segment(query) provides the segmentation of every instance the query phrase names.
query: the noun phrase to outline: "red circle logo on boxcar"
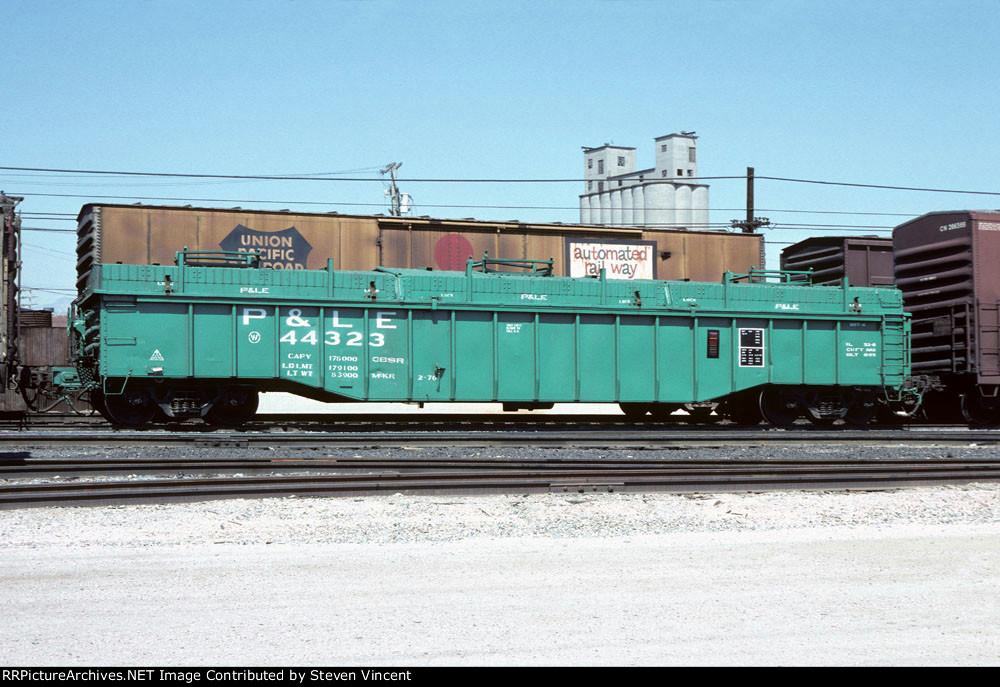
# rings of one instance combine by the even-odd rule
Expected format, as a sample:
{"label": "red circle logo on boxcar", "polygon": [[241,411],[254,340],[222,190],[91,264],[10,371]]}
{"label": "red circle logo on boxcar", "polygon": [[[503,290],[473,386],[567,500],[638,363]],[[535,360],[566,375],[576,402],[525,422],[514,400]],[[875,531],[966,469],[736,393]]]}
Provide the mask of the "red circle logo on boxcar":
{"label": "red circle logo on boxcar", "polygon": [[451,233],[442,237],[436,242],[434,250],[434,257],[437,268],[444,270],[463,271],[469,258],[473,256],[473,247],[469,240],[461,234]]}

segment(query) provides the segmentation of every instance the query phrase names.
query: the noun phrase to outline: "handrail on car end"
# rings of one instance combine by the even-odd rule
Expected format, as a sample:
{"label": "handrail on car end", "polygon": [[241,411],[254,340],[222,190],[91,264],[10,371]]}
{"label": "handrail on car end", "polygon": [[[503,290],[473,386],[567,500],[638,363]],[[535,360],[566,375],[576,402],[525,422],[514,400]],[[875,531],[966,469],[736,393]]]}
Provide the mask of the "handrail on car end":
{"label": "handrail on car end", "polygon": [[233,251],[211,251],[189,250],[186,245],[184,249],[175,253],[175,262],[176,266],[255,268],[261,268],[261,254],[257,250],[245,252]]}
{"label": "handrail on car end", "polygon": [[519,276],[553,276],[554,257],[547,260],[507,259],[489,259],[488,252],[484,252],[483,259],[476,261],[470,256],[467,261],[466,272],[467,276],[471,276],[472,272],[478,268],[484,273],[495,273],[504,271],[489,268],[493,265],[513,267],[526,270],[530,269],[530,272],[515,272]]}
{"label": "handrail on car end", "polygon": [[724,274],[723,281],[729,283],[735,283],[745,280],[749,283],[764,283],[771,279],[776,278],[779,283],[808,285],[812,285],[811,276],[813,272],[812,268],[803,271],[795,270],[768,270],[751,267],[748,273],[734,273],[727,270]]}

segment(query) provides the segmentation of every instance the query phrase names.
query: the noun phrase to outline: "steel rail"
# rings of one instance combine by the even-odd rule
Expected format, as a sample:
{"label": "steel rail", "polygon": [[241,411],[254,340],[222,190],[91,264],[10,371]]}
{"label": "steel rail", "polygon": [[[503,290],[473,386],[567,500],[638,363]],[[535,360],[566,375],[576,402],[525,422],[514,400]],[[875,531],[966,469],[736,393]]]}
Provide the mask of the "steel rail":
{"label": "steel rail", "polygon": [[[258,429],[274,426],[312,426],[433,425],[449,424],[458,425],[471,424],[484,425],[529,426],[550,424],[571,425],[581,424],[658,426],[690,423],[690,415],[679,415],[657,418],[650,416],[636,419],[620,414],[567,413],[545,414],[505,412],[475,413],[440,413],[420,412],[413,413],[338,414],[326,413],[279,414],[257,414],[247,427]],[[100,426],[111,427],[101,415],[37,413],[18,417],[0,417],[0,426]],[[196,427],[211,432],[213,428],[196,419],[188,419],[173,424],[190,430]],[[713,417],[712,422],[723,421],[723,417]]]}
{"label": "steel rail", "polygon": [[901,444],[961,445],[970,443],[994,445],[1000,442],[1000,431],[976,429],[930,430],[815,430],[807,431],[744,427],[731,429],[719,428],[697,430],[631,429],[624,431],[603,429],[567,430],[559,428],[530,431],[441,431],[295,432],[186,432],[138,431],[0,432],[0,448],[17,448],[59,446],[162,446],[258,448],[276,447],[301,448],[381,448],[423,446],[440,446],[491,448],[501,445],[515,447],[552,448],[556,447],[654,449],[674,447],[740,446],[774,444],[809,445],[838,443],[877,446]]}
{"label": "steel rail", "polygon": [[0,454],[0,477],[5,479],[55,476],[59,478],[130,474],[162,474],[252,472],[286,473],[290,472],[401,471],[431,470],[440,471],[461,469],[470,474],[501,470],[510,472],[520,470],[549,471],[554,474],[588,471],[606,472],[614,470],[636,474],[651,470],[666,474],[670,471],[689,474],[697,470],[733,473],[750,473],[771,470],[791,472],[815,472],[848,466],[857,471],[960,469],[1000,469],[1000,459],[862,459],[849,461],[821,459],[779,459],[757,460],[729,459],[702,460],[672,459],[650,460],[622,459],[490,459],[363,458],[255,459],[226,458],[204,459],[110,459],[104,458],[60,459],[6,458]]}
{"label": "steel rail", "polygon": [[[380,427],[481,426],[530,427],[553,425],[565,427],[587,426],[662,427],[690,427],[694,424],[704,427],[733,427],[732,422],[716,416],[707,423],[697,423],[688,415],[673,415],[663,418],[629,418],[623,415],[601,414],[450,413],[422,413],[390,413],[369,415],[353,414],[344,415],[324,414],[258,414],[247,426],[247,430],[256,431],[287,427],[298,428],[361,428]],[[33,414],[22,418],[0,418],[0,428],[12,428],[95,427],[111,429],[111,425],[99,415],[52,414]],[[159,427],[192,432],[211,432],[217,429],[198,420],[190,420]],[[901,423],[895,424],[875,424],[874,428],[926,427],[928,423]],[[828,426],[817,427],[804,421],[796,427],[806,431],[829,430]]]}
{"label": "steel rail", "polygon": [[1000,466],[956,465],[923,469],[903,468],[888,466],[883,470],[858,470],[855,466],[829,467],[821,470],[799,471],[779,469],[739,471],[700,470],[612,470],[499,472],[407,473],[390,472],[313,476],[254,477],[107,482],[23,484],[0,485],[0,509],[35,506],[139,503],[289,496],[365,495],[388,491],[407,493],[452,493],[473,494],[515,492],[669,492],[757,491],[783,489],[880,489],[919,485],[967,483],[977,481],[1000,481]]}

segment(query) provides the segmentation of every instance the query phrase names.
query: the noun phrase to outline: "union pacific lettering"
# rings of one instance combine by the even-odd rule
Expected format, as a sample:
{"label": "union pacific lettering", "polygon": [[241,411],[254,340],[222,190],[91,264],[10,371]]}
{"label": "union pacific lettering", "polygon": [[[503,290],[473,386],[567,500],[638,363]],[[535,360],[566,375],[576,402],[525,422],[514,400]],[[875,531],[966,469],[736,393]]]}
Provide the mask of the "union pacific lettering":
{"label": "union pacific lettering", "polygon": [[285,248],[266,248],[262,249],[240,246],[236,250],[241,253],[247,253],[254,252],[259,253],[261,260],[261,266],[265,268],[280,269],[306,269],[304,264],[295,262],[295,251],[293,247]]}
{"label": "union pacific lettering", "polygon": [[244,235],[239,237],[241,246],[262,247],[282,247],[293,248],[292,236],[260,235],[254,235],[252,236]]}
{"label": "union pacific lettering", "polygon": [[252,229],[243,225],[238,225],[219,243],[223,250],[244,253],[256,253],[260,255],[262,267],[274,269],[306,269],[309,255],[312,247],[295,226],[276,232],[264,232]]}
{"label": "union pacific lettering", "polygon": [[239,236],[239,244],[237,251],[243,253],[256,252],[261,255],[262,267],[277,269],[305,269],[305,264],[295,262],[295,251],[292,236],[262,235],[244,235]]}

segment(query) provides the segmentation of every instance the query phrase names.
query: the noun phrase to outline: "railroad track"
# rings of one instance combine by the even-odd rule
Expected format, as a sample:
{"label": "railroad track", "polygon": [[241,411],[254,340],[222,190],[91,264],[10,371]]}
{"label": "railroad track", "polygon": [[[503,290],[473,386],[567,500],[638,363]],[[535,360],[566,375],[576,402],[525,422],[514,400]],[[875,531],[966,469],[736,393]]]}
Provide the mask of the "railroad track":
{"label": "railroad track", "polygon": [[[480,413],[419,413],[342,414],[321,413],[303,414],[259,414],[246,426],[255,429],[277,426],[308,427],[369,426],[376,422],[392,426],[462,425],[511,426],[528,426],[554,424],[587,425],[637,425],[641,426],[686,425],[690,416],[680,414],[658,419],[648,416],[642,419],[632,419],[620,414],[535,414],[506,412]],[[48,427],[111,426],[101,415],[93,415],[44,413],[19,416],[0,417],[0,427]],[[195,418],[171,425],[175,427],[196,428],[211,432],[212,428]]]}
{"label": "railroad track", "polygon": [[543,458],[536,459],[479,457],[475,458],[378,457],[322,458],[236,458],[232,457],[186,458],[119,458],[97,457],[71,458],[36,458],[26,451],[15,454],[0,455],[0,479],[49,477],[74,478],[88,476],[155,474],[168,475],[204,473],[220,474],[232,472],[309,473],[365,471],[374,472],[400,472],[424,470],[462,470],[468,472],[496,470],[545,470],[561,472],[615,470],[633,472],[641,470],[720,471],[780,470],[806,472],[847,466],[860,471],[890,468],[925,469],[950,469],[956,466],[970,466],[1000,469],[1000,458],[968,460],[951,458],[918,460],[898,459],[859,459],[848,461],[833,459],[701,459]]}
{"label": "railroad track", "polygon": [[3,464],[3,469],[21,468],[21,472],[5,472],[0,489],[0,509],[37,506],[148,503],[263,497],[354,496],[389,492],[437,494],[636,492],[669,492],[673,493],[805,489],[879,489],[1000,480],[1000,460],[892,461],[615,461],[611,464],[593,461],[389,460],[360,460],[254,461],[254,468],[272,473],[258,476],[194,476],[179,478],[134,478],[126,480],[10,481],[13,476],[30,477],[61,468],[61,476],[73,475],[85,463],[91,472],[129,469],[134,474],[167,470],[218,471],[247,468],[246,461],[131,461],[49,461],[26,459],[19,465]]}
{"label": "railroad track", "polygon": [[[658,419],[648,416],[642,419],[633,419],[617,414],[604,414],[444,413],[401,413],[394,414],[361,415],[303,414],[299,415],[279,414],[259,414],[245,427],[245,431],[273,431],[277,430],[306,431],[366,431],[375,426],[384,429],[432,428],[441,430],[480,427],[486,428],[529,429],[543,427],[582,428],[587,427],[613,427],[646,429],[669,428],[733,428],[732,422],[713,417],[714,422],[699,425],[688,416],[680,414]],[[98,415],[52,414],[37,414],[22,418],[14,417],[0,417],[0,431],[38,431],[81,428],[115,430],[105,419]],[[198,420],[187,421],[154,427],[151,431],[180,431],[192,433],[211,433],[219,430]],[[909,424],[900,423],[891,425],[872,425],[878,429],[922,428],[929,425],[917,423]],[[818,427],[803,420],[796,426],[806,430],[829,430],[831,427]],[[833,429],[851,429],[846,425],[837,425]],[[967,425],[951,425],[948,427],[967,427]]]}
{"label": "railroad track", "polygon": [[762,427],[720,426],[696,429],[681,427],[645,427],[611,428],[603,426],[567,428],[554,425],[534,428],[467,429],[413,428],[407,431],[391,430],[372,431],[370,426],[363,431],[342,428],[318,431],[222,431],[108,430],[103,428],[41,431],[0,431],[0,447],[26,448],[72,446],[132,447],[145,446],[180,446],[198,448],[222,447],[235,448],[394,448],[414,446],[488,448],[497,446],[547,448],[663,449],[670,448],[783,444],[815,445],[825,443],[879,446],[904,444],[965,445],[971,443],[988,446],[1000,443],[1000,430],[972,429],[961,427],[915,427],[904,429],[817,429],[806,426],[787,430]]}

